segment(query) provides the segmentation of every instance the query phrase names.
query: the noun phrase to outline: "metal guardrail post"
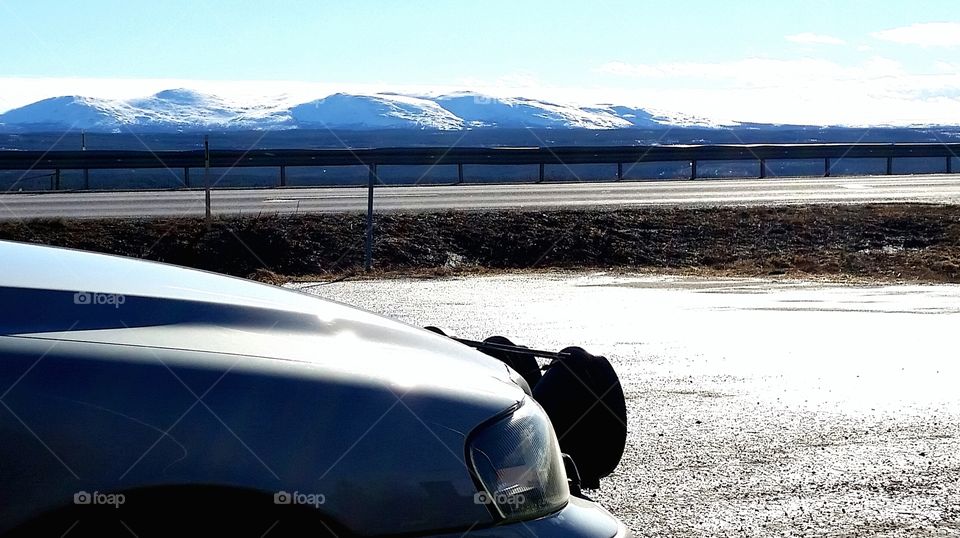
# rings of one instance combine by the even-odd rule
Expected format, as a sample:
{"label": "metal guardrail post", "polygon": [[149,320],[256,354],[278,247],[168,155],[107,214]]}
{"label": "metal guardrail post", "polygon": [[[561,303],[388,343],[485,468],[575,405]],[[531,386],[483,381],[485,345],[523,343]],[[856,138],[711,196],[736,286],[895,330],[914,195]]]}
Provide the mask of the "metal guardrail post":
{"label": "metal guardrail post", "polygon": [[[89,191],[90,186],[89,169],[84,168],[83,172],[84,176],[84,189]],[[81,131],[81,151],[86,151],[86,140],[85,131]]]}
{"label": "metal guardrail post", "polygon": [[953,173],[952,167],[953,161],[953,156],[949,154],[946,158],[946,173],[950,174]]}
{"label": "metal guardrail post", "polygon": [[371,271],[373,264],[374,217],[373,215],[374,207],[374,191],[377,178],[377,171],[376,164],[368,164],[368,185],[367,208],[366,221],[365,244],[365,249],[364,270]]}
{"label": "metal guardrail post", "polygon": [[464,181],[464,174],[463,163],[459,163],[457,164],[458,168],[458,183],[462,184]]}
{"label": "metal guardrail post", "polygon": [[538,183],[543,183],[545,179],[545,163],[540,163],[539,166],[539,172]]}
{"label": "metal guardrail post", "polygon": [[622,182],[623,178],[623,163],[617,163],[617,180]]}
{"label": "metal guardrail post", "polygon": [[691,163],[691,168],[690,179],[692,180],[696,180],[698,176],[698,164],[697,160],[691,160],[690,165]]}
{"label": "metal guardrail post", "polygon": [[831,173],[831,160],[829,157],[824,159],[824,172],[823,176],[826,177],[830,177]]}
{"label": "metal guardrail post", "polygon": [[61,171],[60,169],[56,169],[54,175],[54,190],[60,190],[61,180]]}
{"label": "metal guardrail post", "polygon": [[205,134],[204,139],[204,165],[205,171],[204,175],[205,193],[205,217],[207,225],[209,226],[212,220],[211,199],[210,170],[210,159],[209,136]]}
{"label": "metal guardrail post", "polygon": [[190,168],[185,166],[184,171],[184,183],[185,187],[190,188],[191,184],[190,175]]}
{"label": "metal guardrail post", "polygon": [[893,175],[893,157],[888,156],[886,160],[886,174],[889,175]]}
{"label": "metal guardrail post", "polygon": [[281,165],[280,167],[280,171],[279,186],[282,187],[286,187],[287,183],[286,170],[286,166]]}
{"label": "metal guardrail post", "polygon": [[765,159],[760,159],[759,162],[759,178],[761,179],[765,179],[767,175],[766,164],[766,163]]}

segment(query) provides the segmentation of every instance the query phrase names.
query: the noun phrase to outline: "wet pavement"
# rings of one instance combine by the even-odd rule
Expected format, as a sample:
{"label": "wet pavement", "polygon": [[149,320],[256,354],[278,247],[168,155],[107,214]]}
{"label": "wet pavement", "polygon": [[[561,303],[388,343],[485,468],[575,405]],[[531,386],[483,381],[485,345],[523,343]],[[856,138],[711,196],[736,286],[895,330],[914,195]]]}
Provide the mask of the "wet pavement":
{"label": "wet pavement", "polygon": [[552,350],[575,344],[610,358],[620,374],[627,398],[630,437],[622,465],[592,495],[642,536],[960,536],[960,286],[847,285],[800,281],[637,276],[594,273],[551,273],[454,278],[339,282],[312,287],[311,292],[420,325],[436,324],[451,334],[478,339],[500,333],[521,344]]}

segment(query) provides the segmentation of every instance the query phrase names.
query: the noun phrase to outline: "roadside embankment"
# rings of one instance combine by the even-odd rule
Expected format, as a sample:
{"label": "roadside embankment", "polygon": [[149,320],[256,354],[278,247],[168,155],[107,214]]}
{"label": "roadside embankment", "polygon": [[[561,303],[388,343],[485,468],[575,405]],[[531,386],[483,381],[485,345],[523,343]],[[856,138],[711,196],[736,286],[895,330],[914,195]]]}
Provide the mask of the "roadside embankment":
{"label": "roadside embankment", "polygon": [[[684,208],[655,208],[602,210],[453,212],[377,215],[374,257],[378,274],[442,274],[481,271],[595,268],[737,275],[786,275],[960,283],[960,208],[948,205],[880,204],[874,205]],[[40,243],[138,257],[242,276],[274,281],[319,276],[340,276],[361,270],[364,252],[364,216],[338,214],[228,218],[216,218],[209,227],[199,218],[87,220],[50,220],[0,223],[0,239]]]}

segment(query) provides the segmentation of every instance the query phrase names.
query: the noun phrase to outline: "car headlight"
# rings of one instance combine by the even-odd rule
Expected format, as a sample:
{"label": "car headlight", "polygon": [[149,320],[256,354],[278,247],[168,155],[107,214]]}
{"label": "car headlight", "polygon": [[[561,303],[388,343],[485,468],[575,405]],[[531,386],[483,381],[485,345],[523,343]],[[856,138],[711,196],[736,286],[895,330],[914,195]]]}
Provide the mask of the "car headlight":
{"label": "car headlight", "polygon": [[518,409],[509,415],[482,427],[471,436],[468,449],[474,472],[484,489],[474,499],[489,506],[503,519],[529,519],[549,514],[564,507],[569,497],[567,479],[557,438],[549,419],[540,406],[530,398],[526,398]]}

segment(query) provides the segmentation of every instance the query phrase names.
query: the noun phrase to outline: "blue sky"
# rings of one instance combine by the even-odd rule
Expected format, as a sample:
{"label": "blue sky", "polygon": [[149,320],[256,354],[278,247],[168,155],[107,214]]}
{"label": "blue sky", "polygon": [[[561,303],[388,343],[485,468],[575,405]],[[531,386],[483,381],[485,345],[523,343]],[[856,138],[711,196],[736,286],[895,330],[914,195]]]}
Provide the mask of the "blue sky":
{"label": "blue sky", "polygon": [[[894,1],[824,0],[759,2],[599,0],[572,2],[532,0],[431,0],[273,1],[224,0],[219,2],[100,0],[0,0],[0,67],[0,110],[46,94],[154,90],[165,81],[210,87],[222,81],[298,81],[303,92],[355,88],[397,89],[464,88],[534,93],[580,101],[620,101],[719,116],[750,113],[749,105],[769,88],[769,109],[782,108],[787,98],[777,99],[772,87],[816,83],[826,90],[795,90],[790,101],[821,101],[835,90],[854,100],[858,92],[871,91],[871,98],[905,100],[960,97],[960,23],[955,0]],[[918,114],[932,107],[922,104],[904,114]],[[950,101],[950,114],[960,104]]]}

